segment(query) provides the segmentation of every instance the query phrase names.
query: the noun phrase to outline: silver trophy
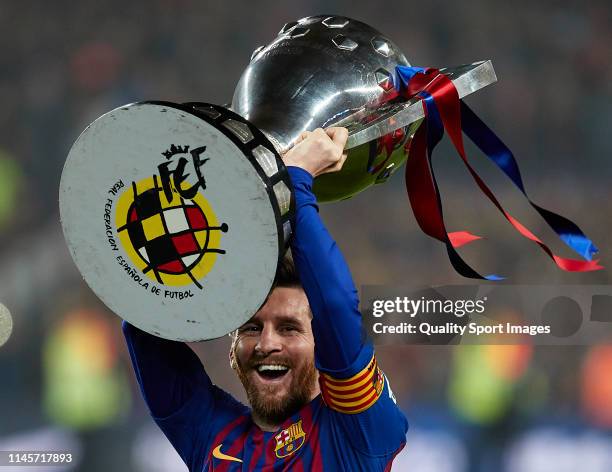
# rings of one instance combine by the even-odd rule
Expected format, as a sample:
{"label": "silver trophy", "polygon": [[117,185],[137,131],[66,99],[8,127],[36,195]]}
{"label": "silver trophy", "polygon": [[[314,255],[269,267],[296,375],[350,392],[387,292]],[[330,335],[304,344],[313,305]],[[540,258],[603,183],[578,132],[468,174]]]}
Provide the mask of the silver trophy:
{"label": "silver trophy", "polygon": [[[260,308],[269,293],[278,263],[289,244],[293,206],[291,183],[280,156],[289,149],[303,131],[341,125],[349,128],[349,155],[342,171],[317,177],[314,190],[321,202],[348,198],[375,183],[384,182],[407,159],[407,143],[424,117],[421,100],[391,101],[395,66],[409,64],[395,44],[371,26],[345,17],[315,16],[287,24],[271,43],[256,50],[235,91],[231,108],[198,102],[180,104],[156,101],[134,103],[112,110],[89,125],[75,142],[65,163],[60,188],[60,210],[63,229],[72,257],[89,286],[111,310],[145,331],[169,339],[195,341],[220,337],[244,323]],[[442,71],[452,78],[461,98],[497,80],[490,62],[481,62]]]}
{"label": "silver trophy", "polygon": [[[265,133],[280,154],[290,148],[303,131],[332,126],[343,126],[349,129],[348,158],[341,172],[322,175],[316,179],[314,190],[319,201],[333,201],[348,198],[373,184],[386,181],[408,158],[405,146],[420,124],[424,115],[420,98],[401,103],[390,103],[389,98],[393,90],[393,75],[397,65],[411,65],[395,43],[374,28],[362,22],[340,16],[313,16],[286,24],[272,42],[255,50],[234,92],[231,108]],[[469,65],[441,70],[452,79],[461,98],[497,80],[490,60]]]}

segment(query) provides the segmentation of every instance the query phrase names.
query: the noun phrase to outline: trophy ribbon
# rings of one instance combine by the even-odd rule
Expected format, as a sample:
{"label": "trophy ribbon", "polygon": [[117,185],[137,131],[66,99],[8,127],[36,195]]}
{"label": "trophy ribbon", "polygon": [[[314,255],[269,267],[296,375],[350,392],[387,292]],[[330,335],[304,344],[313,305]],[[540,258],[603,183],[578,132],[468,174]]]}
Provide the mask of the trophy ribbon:
{"label": "trophy ribbon", "polygon": [[[494,274],[483,276],[470,267],[457,252],[456,248],[482,238],[465,231],[447,232],[444,222],[439,189],[431,164],[434,150],[446,131],[465,165],[481,190],[521,235],[539,245],[562,270],[573,272],[583,272],[603,269],[592,257],[598,250],[592,241],[573,222],[534,203],[527,195],[516,160],[510,150],[459,97],[453,82],[437,69],[401,66],[396,66],[396,88],[399,96],[408,99],[419,96],[422,100],[425,116],[424,123],[420,126],[410,144],[410,153],[406,168],[406,185],[411,206],[421,229],[427,234],[445,243],[451,263],[457,272],[465,277],[490,280],[499,280],[504,278]],[[506,174],[525,196],[530,204],[543,218],[565,244],[586,260],[580,260],[561,257],[555,254],[535,235],[501,206],[497,198],[470,164],[463,143],[463,132]]]}

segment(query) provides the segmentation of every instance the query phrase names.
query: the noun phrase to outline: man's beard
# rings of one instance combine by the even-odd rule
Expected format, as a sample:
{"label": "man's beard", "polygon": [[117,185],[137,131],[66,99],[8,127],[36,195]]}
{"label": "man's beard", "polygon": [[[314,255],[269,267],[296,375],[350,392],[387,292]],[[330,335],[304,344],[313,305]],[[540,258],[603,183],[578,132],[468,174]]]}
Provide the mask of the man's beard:
{"label": "man's beard", "polygon": [[[317,380],[317,373],[313,360],[309,361],[297,370],[287,361],[279,359],[273,361],[291,366],[293,376],[287,392],[282,398],[275,393],[276,388],[272,385],[263,385],[257,386],[248,376],[243,366],[238,362],[237,372],[255,416],[268,424],[279,425],[299,410],[311,400]],[[252,369],[251,365],[248,370]]]}

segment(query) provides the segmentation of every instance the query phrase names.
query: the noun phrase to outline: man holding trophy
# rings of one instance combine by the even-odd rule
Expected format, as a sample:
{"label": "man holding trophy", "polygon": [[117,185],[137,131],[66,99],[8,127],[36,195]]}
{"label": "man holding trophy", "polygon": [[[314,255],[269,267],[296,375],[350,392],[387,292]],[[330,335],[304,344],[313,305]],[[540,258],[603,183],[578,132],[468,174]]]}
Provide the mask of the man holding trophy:
{"label": "man holding trophy", "polygon": [[294,233],[291,245],[297,275],[287,260],[279,269],[274,287],[263,307],[233,334],[230,362],[245,388],[252,410],[212,384],[195,354],[186,344],[156,338],[124,322],[124,331],[139,384],[153,417],[191,470],[243,470],[364,471],[389,470],[392,459],[404,445],[408,422],[397,406],[388,381],[377,365],[372,346],[363,340],[357,294],[347,266],[319,217],[316,200],[311,190],[313,177],[340,169],[346,156],[343,152],[347,136],[345,128],[331,128],[307,133],[284,157],[295,190],[296,202]]}
{"label": "man holding trophy", "polygon": [[[582,260],[559,257],[503,207],[472,166],[462,143],[465,133],[528,199],[514,155],[461,99],[497,80],[490,60],[444,69],[411,67],[397,45],[365,23],[338,16],[313,16],[286,24],[271,43],[256,49],[234,92],[231,108],[205,103],[138,102],[114,109],[89,125],[74,143],[65,165],[60,186],[60,209],[63,229],[73,259],[88,284],[109,308],[125,319],[124,330],[138,382],[153,416],[191,470],[386,471],[404,443],[408,422],[397,407],[387,378],[378,367],[372,345],[363,338],[357,293],[346,264],[319,217],[317,203],[343,200],[386,180],[406,162],[406,187],[416,220],[425,233],[445,244],[452,266],[464,277],[494,281],[503,277],[478,273],[462,259],[457,249],[481,238],[466,231],[447,231],[432,163],[433,149],[446,132],[479,188],[522,236],[536,244],[564,271],[601,270],[593,256],[598,249],[574,223],[529,201],[546,222]],[[233,332],[230,360],[252,404],[249,409],[212,384],[196,355],[183,342],[218,338]],[[283,256],[290,245],[295,265]]]}

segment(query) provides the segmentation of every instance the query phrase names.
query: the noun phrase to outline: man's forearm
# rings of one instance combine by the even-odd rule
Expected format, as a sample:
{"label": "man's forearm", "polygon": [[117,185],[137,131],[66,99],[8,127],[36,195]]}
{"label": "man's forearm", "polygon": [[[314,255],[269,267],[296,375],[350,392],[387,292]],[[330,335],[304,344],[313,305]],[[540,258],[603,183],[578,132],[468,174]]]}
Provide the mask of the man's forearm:
{"label": "man's forearm", "polygon": [[197,355],[185,343],[167,340],[148,334],[123,320],[123,330],[134,369],[142,394],[153,416],[157,418],[165,417],[175,412],[191,398],[200,383],[210,382]]}

